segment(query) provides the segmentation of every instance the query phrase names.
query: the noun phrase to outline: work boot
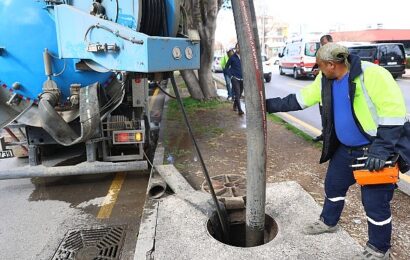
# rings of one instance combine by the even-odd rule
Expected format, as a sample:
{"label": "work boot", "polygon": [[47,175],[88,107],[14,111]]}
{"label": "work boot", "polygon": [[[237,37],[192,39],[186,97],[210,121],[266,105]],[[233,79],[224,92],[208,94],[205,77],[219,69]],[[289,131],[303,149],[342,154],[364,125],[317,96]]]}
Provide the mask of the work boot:
{"label": "work boot", "polygon": [[238,112],[239,117],[240,116],[244,114],[244,112],[242,110]]}
{"label": "work boot", "polygon": [[235,103],[233,105],[233,111],[237,111],[237,107]]}
{"label": "work boot", "polygon": [[386,252],[385,253],[379,250],[370,244],[367,244],[362,253],[359,253],[354,256],[353,260],[389,260],[390,258],[390,249]]}
{"label": "work boot", "polygon": [[332,227],[327,225],[320,219],[304,227],[303,232],[304,234],[309,235],[316,235],[324,233],[333,233],[337,231],[338,230],[338,226],[337,225]]}

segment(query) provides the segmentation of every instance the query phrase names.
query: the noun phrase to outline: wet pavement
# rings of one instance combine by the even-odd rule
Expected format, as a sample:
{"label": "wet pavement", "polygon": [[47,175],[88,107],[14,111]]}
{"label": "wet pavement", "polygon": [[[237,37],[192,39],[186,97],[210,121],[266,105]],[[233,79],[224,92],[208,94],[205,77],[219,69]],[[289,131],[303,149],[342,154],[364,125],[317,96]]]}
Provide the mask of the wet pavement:
{"label": "wet pavement", "polygon": [[[0,180],[0,211],[0,249],[0,259],[52,259],[61,242],[69,231],[76,230],[92,230],[120,226],[125,228],[125,239],[121,250],[120,259],[133,259],[140,221],[146,194],[149,175],[148,171],[134,173],[118,173],[61,177],[42,177],[27,179]],[[28,158],[0,159],[0,171],[28,165]],[[150,104],[152,111],[152,121],[155,125],[161,119],[158,107],[163,105],[163,96]]]}
{"label": "wet pavement", "polygon": [[110,195],[109,189],[116,174],[107,174],[99,176],[80,176],[53,178],[41,178],[0,181],[0,207],[3,213],[0,217],[0,249],[0,259],[51,259],[67,231],[75,229],[86,229],[121,225],[125,227],[125,241],[122,251],[122,259],[129,259],[133,257],[141,213],[144,202],[148,177],[148,173],[144,176],[138,176],[130,174],[124,175],[122,186],[111,212],[103,218],[99,218],[99,213],[104,204],[106,197]]}

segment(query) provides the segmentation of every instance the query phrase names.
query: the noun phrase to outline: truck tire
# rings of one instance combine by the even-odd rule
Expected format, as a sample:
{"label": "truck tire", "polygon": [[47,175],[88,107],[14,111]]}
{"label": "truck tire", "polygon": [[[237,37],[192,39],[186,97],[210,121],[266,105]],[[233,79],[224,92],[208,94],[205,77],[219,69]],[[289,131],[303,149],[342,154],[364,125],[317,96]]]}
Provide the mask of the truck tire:
{"label": "truck tire", "polygon": [[281,66],[279,66],[279,74],[281,75],[285,75],[285,73],[283,71]]}
{"label": "truck tire", "polygon": [[299,77],[299,75],[296,68],[294,68],[293,73],[293,77],[294,79],[298,79]]}
{"label": "truck tire", "polygon": [[265,80],[268,84],[271,80],[271,76],[266,76],[265,79]]}

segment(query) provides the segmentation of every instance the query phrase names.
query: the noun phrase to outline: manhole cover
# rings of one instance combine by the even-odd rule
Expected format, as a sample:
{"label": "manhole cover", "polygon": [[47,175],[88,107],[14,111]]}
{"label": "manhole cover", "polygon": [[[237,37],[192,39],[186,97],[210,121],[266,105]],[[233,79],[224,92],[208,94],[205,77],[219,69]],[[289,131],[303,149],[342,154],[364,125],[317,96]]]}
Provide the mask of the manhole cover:
{"label": "manhole cover", "polygon": [[109,227],[96,229],[78,230],[74,230],[68,231],[52,259],[55,260],[109,260],[120,259],[121,250],[124,242],[125,232],[125,228],[122,226],[117,226],[115,227]]}
{"label": "manhole cover", "polygon": [[[211,177],[211,181],[214,188],[215,192],[218,197],[244,197],[246,194],[246,179],[243,175],[229,174],[225,174],[223,175],[219,175]],[[205,180],[202,184],[202,190],[209,192],[209,186]]]}

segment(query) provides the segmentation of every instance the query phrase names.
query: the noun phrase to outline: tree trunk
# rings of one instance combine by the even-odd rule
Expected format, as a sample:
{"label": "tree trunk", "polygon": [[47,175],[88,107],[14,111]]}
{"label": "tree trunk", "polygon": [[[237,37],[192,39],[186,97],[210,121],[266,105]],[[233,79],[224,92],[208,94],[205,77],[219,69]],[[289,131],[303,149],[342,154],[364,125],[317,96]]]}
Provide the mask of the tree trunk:
{"label": "tree trunk", "polygon": [[188,90],[192,98],[198,100],[203,100],[204,98],[203,92],[201,90],[198,79],[196,75],[193,70],[181,70],[180,73],[186,84]]}
{"label": "tree trunk", "polygon": [[201,100],[206,99],[211,99],[217,97],[217,92],[215,88],[211,68],[213,60],[216,24],[217,15],[223,1],[219,0],[210,0],[206,1],[202,0],[186,0],[184,6],[187,12],[193,15],[187,20],[191,23],[188,27],[197,29],[200,37],[201,51],[200,58],[201,62],[197,78],[193,71],[181,71],[181,75],[185,81],[192,98]]}

